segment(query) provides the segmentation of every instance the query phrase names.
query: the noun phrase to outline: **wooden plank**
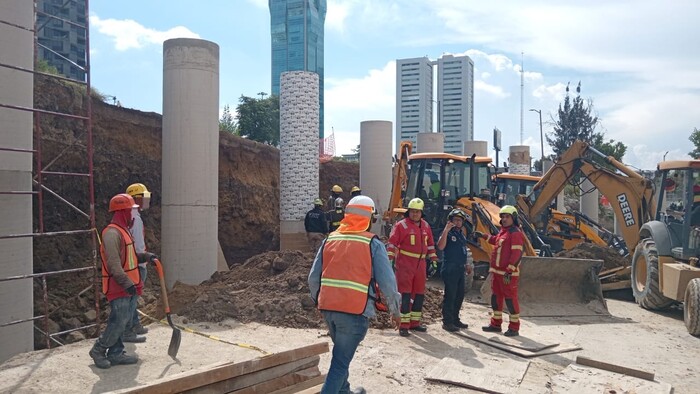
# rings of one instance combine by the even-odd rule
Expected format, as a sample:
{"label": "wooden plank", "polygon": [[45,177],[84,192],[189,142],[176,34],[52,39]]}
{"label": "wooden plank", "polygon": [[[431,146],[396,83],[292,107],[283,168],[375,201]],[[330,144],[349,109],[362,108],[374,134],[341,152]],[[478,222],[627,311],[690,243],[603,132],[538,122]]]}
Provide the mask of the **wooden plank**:
{"label": "wooden plank", "polygon": [[[323,384],[319,384],[319,385],[306,389],[303,390],[298,392],[297,394],[318,394],[320,393],[323,386]],[[325,375],[324,378],[325,380]]]}
{"label": "wooden plank", "polygon": [[321,375],[297,384],[280,390],[275,391],[269,394],[289,394],[293,393],[316,394],[320,393],[322,387],[326,377],[326,375]]}
{"label": "wooden plank", "polygon": [[526,373],[530,362],[516,357],[505,355],[498,356],[493,354],[479,353],[469,355],[453,352],[449,357],[445,357],[426,374],[425,380],[432,382],[438,382],[490,393],[496,393],[513,392],[517,389]]}
{"label": "wooden plank", "polygon": [[305,388],[314,386],[318,384],[317,382],[307,383],[308,381],[321,376],[318,366],[315,366],[307,369],[291,373],[244,388],[244,389],[232,391],[232,393],[239,394],[264,394],[282,391],[283,392],[296,392],[294,391],[286,391],[293,387],[297,387],[297,385],[306,384]]}
{"label": "wooden plank", "polygon": [[617,267],[610,269],[601,271],[598,275],[600,277],[607,276],[607,275],[616,273],[625,269],[625,267],[619,266],[621,267]]}
{"label": "wooden plank", "polygon": [[329,346],[327,342],[323,342],[307,346],[236,363],[227,363],[196,370],[157,380],[148,384],[120,391],[120,393],[161,394],[177,393],[220,381],[255,372],[297,360],[324,353],[329,351]]}
{"label": "wooden plank", "polygon": [[583,349],[579,346],[571,343],[561,343],[554,347],[548,348],[535,352],[527,350],[515,348],[505,344],[488,340],[486,337],[470,332],[459,331],[454,333],[467,339],[494,347],[503,351],[527,358],[536,357],[551,354],[563,353]]}
{"label": "wooden plank", "polygon": [[562,372],[550,378],[551,386],[551,392],[558,393],[592,394],[609,393],[615,392],[620,393],[649,394],[670,394],[674,391],[672,385],[664,382],[654,381],[649,381],[604,370],[572,364],[565,368]]}
{"label": "wooden plank", "polygon": [[[255,372],[239,376],[229,379],[204,385],[197,388],[185,391],[187,394],[212,394],[233,392],[271,380],[291,375],[295,372],[305,370],[309,368],[318,367],[320,357],[316,355]],[[297,383],[302,380],[302,376],[296,377],[292,376],[281,381],[291,381],[289,384]],[[286,386],[281,382],[281,385],[273,387],[273,391]]]}
{"label": "wooden plank", "polygon": [[580,365],[583,365],[605,370],[639,378],[651,381],[654,381],[654,373],[644,371],[622,366],[601,361],[595,360],[585,357],[581,356],[577,356],[576,363]]}
{"label": "wooden plank", "polygon": [[601,284],[602,291],[611,291],[625,289],[631,289],[631,280],[627,279],[629,280],[624,280],[615,282],[605,283]]}
{"label": "wooden plank", "polygon": [[532,352],[536,352],[555,347],[561,344],[560,343],[542,344],[528,338],[520,336],[516,337],[495,336],[490,338],[489,337],[489,341],[500,343],[508,346]]}

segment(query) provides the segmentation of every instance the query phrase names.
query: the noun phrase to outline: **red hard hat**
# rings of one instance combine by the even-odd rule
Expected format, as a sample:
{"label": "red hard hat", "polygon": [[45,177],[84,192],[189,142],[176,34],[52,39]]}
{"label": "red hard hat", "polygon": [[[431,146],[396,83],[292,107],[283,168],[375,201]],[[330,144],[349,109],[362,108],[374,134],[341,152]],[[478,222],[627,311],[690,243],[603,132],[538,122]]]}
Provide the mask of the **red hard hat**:
{"label": "red hard hat", "polygon": [[133,197],[125,193],[115,195],[110,201],[109,206],[109,212],[113,212],[115,211],[127,209],[137,208],[140,206],[135,203]]}

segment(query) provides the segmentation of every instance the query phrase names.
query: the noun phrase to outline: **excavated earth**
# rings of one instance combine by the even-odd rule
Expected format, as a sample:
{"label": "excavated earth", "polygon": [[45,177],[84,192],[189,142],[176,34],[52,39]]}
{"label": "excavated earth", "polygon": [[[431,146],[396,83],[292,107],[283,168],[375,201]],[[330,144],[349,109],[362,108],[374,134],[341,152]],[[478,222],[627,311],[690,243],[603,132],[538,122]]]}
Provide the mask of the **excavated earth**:
{"label": "excavated earth", "polygon": [[631,266],[631,258],[629,255],[625,257],[620,255],[613,249],[608,247],[603,247],[595,244],[583,242],[572,249],[562,251],[556,254],[556,257],[561,257],[583,259],[590,259],[603,260],[603,270],[607,270],[619,267]]}

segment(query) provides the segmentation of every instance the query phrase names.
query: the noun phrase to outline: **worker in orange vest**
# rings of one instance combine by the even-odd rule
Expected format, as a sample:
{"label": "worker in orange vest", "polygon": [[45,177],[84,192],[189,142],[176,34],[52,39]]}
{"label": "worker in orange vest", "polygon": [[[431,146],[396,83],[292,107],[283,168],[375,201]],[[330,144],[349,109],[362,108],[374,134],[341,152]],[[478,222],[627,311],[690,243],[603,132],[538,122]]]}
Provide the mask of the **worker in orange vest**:
{"label": "worker in orange vest", "polygon": [[430,271],[431,275],[437,271],[437,257],[431,227],[426,221],[422,219],[424,203],[420,198],[414,198],[409,202],[406,217],[394,225],[387,246],[388,256],[395,267],[398,289],[401,294],[401,323],[399,332],[401,336],[410,336],[409,330],[421,332],[426,332],[428,328],[421,324],[426,280],[426,258],[431,260]]}
{"label": "worker in orange vest", "polygon": [[491,303],[493,314],[488,326],[481,327],[484,332],[501,332],[503,306],[505,302],[510,315],[508,330],[503,334],[510,337],[519,335],[520,322],[519,318],[520,310],[518,299],[519,265],[523,252],[525,237],[519,227],[517,209],[510,205],[504,205],[499,212],[500,218],[501,230],[496,236],[475,232],[478,237],[482,237],[495,247],[492,253],[489,272],[491,273],[492,281],[491,285],[492,289]]}
{"label": "worker in orange vest", "polygon": [[109,212],[114,213],[111,222],[103,231],[100,249],[102,261],[102,290],[110,304],[110,314],[105,329],[96,341],[89,354],[98,368],[107,369],[114,365],[125,364],[134,364],[138,362],[138,357],[125,354],[122,336],[127,325],[133,316],[136,305],[137,296],[142,292],[142,283],[137,263],[144,261],[152,261],[157,257],[151,253],[136,253],[133,240],[128,230],[132,223],[132,210],[139,207],[129,194],[118,194],[111,199],[109,205]]}
{"label": "worker in orange vest", "polygon": [[[351,390],[348,380],[350,364],[357,348],[367,333],[370,318],[374,318],[377,309],[385,305],[392,317],[395,328],[400,325],[399,305],[400,297],[396,287],[396,281],[383,243],[369,229],[375,218],[376,212],[374,202],[368,196],[359,196],[350,200],[346,208],[346,213],[337,231],[330,234],[319,249],[308,277],[309,288],[313,299],[328,325],[330,336],[334,344],[330,367],[321,393],[366,393],[362,386]],[[380,303],[380,293],[383,297]]]}

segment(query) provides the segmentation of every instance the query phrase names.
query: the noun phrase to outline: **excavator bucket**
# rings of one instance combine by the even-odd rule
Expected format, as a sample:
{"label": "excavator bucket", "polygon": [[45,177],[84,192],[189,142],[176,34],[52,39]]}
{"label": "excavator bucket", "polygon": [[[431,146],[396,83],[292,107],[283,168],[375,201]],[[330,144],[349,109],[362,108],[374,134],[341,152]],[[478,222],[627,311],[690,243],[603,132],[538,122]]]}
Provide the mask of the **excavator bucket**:
{"label": "excavator bucket", "polygon": [[[596,260],[548,257],[532,257],[524,256],[521,261],[519,287],[518,291],[521,316],[526,317],[561,317],[584,316],[610,316],[603,296],[601,285],[598,274],[603,264],[602,260]],[[483,298],[489,303],[491,296],[490,281],[486,280],[481,290]]]}

